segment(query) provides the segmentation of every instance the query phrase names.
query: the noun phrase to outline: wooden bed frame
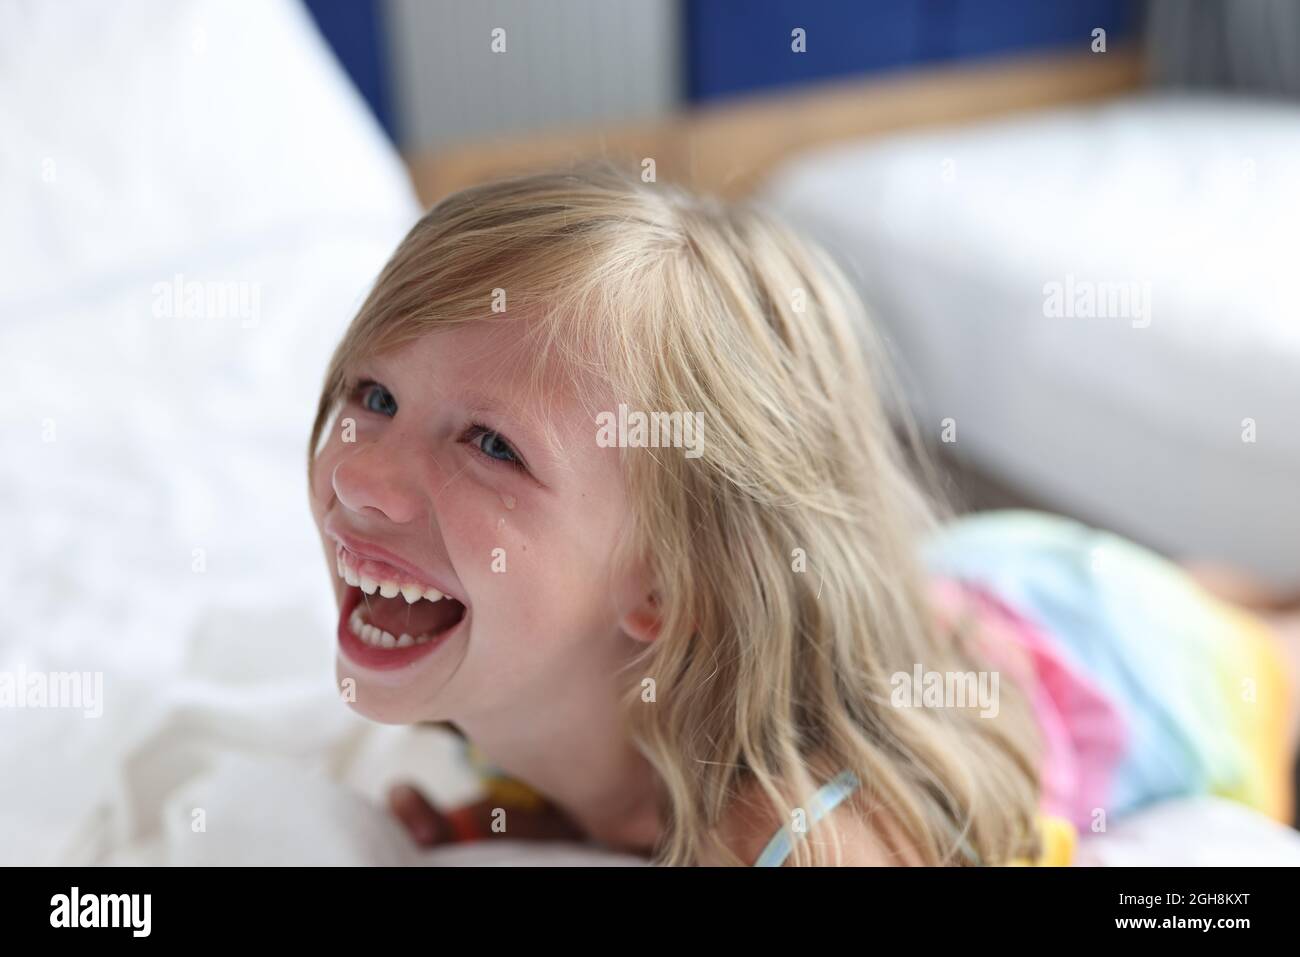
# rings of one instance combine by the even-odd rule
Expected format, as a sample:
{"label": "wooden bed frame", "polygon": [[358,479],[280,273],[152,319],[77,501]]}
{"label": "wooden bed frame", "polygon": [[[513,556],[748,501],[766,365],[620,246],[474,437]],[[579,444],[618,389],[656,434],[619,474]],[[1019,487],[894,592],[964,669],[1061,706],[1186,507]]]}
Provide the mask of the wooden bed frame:
{"label": "wooden bed frame", "polygon": [[1016,112],[1113,97],[1144,85],[1146,69],[1138,52],[1117,49],[1103,54],[1076,54],[993,60],[821,85],[731,101],[640,124],[529,135],[506,136],[414,154],[406,160],[419,197],[426,206],[459,189],[505,175],[564,166],[581,159],[606,157],[639,169],[644,158],[654,158],[657,178],[728,198],[740,198],[750,193],[769,171],[793,154],[810,148],[912,128],[964,123]]}

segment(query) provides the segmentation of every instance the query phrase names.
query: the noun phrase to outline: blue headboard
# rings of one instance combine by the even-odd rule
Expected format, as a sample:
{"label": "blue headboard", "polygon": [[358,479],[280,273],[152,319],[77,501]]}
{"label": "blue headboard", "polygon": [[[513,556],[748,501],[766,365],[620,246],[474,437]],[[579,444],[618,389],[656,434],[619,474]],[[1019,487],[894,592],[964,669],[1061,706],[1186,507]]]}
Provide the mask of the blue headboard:
{"label": "blue headboard", "polygon": [[303,0],[305,6],[329,45],[391,139],[396,139],[395,123],[387,53],[386,24],[381,0]]}
{"label": "blue headboard", "polygon": [[[1093,28],[1106,29],[1108,44],[1137,33],[1142,5],[1132,0],[806,0],[684,0],[683,15],[687,96],[696,102],[779,86],[967,58],[1062,47],[1088,52]],[[807,53],[794,53],[791,48],[791,31],[798,26],[806,31]]]}

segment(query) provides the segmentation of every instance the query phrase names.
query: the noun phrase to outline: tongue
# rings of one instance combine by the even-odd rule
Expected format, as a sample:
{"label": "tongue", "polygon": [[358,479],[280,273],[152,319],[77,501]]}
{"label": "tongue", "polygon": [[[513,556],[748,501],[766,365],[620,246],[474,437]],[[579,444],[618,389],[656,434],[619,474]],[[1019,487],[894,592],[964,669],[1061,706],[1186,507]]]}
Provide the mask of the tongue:
{"label": "tongue", "polygon": [[384,598],[377,595],[363,596],[361,609],[365,618],[373,625],[397,637],[405,633],[415,637],[425,634],[440,632],[457,620],[462,606],[454,600],[445,598],[437,602],[422,600],[410,605],[402,597]]}

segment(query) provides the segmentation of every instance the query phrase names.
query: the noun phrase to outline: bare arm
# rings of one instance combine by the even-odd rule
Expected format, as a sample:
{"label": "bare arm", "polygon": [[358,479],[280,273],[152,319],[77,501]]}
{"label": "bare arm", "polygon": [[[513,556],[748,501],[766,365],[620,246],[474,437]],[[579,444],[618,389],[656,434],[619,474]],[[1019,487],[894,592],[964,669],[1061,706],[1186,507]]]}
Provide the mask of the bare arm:
{"label": "bare arm", "polygon": [[389,808],[417,845],[428,847],[451,843],[484,839],[499,836],[514,840],[537,840],[541,841],[582,840],[583,834],[566,816],[551,804],[544,803],[537,807],[504,806],[490,797],[450,810],[438,810],[414,785],[402,784],[391,788],[388,797]]}

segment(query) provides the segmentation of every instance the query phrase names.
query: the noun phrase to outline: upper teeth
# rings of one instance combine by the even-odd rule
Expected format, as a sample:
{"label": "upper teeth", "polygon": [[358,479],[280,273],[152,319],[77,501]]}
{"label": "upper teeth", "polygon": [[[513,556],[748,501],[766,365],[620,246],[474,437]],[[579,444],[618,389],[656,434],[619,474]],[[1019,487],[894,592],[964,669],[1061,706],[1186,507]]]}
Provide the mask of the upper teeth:
{"label": "upper teeth", "polygon": [[437,590],[413,583],[397,582],[389,580],[377,581],[369,577],[360,575],[344,561],[340,553],[336,558],[338,574],[348,585],[358,587],[367,595],[373,595],[378,591],[382,598],[394,598],[400,593],[409,605],[423,599],[433,602],[440,600],[445,596]]}

